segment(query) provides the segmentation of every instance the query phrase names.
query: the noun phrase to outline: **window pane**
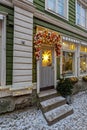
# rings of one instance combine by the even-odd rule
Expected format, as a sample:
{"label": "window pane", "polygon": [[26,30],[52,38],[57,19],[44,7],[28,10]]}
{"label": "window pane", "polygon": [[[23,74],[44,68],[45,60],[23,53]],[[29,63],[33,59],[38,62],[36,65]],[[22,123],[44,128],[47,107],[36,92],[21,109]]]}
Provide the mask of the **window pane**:
{"label": "window pane", "polygon": [[65,49],[71,50],[75,50],[76,48],[75,44],[68,42],[63,42],[62,48]]}
{"label": "window pane", "polygon": [[47,0],[48,4],[48,9],[55,11],[55,2],[57,1],[51,0]]}
{"label": "window pane", "polygon": [[81,25],[81,21],[80,16],[81,15],[77,14],[77,24]]}
{"label": "window pane", "polygon": [[85,19],[83,17],[81,22],[83,27],[85,27]]}
{"label": "window pane", "polygon": [[81,10],[81,8],[79,4],[77,4],[77,13],[80,14]]}
{"label": "window pane", "polygon": [[83,54],[80,54],[80,73],[86,73],[87,71],[87,56]]}
{"label": "window pane", "polygon": [[58,0],[58,1],[57,5],[58,3],[57,8],[57,13],[63,16],[64,16],[64,7],[65,9],[64,4],[64,0]]}
{"label": "window pane", "polygon": [[81,46],[80,49],[81,52],[87,52],[87,47],[85,46]]}
{"label": "window pane", "polygon": [[73,68],[74,62],[74,53],[70,52],[67,52],[63,51],[63,57],[62,61],[63,59],[62,64],[63,62],[62,67],[62,73],[65,73],[65,75],[70,75],[74,74],[74,66]]}

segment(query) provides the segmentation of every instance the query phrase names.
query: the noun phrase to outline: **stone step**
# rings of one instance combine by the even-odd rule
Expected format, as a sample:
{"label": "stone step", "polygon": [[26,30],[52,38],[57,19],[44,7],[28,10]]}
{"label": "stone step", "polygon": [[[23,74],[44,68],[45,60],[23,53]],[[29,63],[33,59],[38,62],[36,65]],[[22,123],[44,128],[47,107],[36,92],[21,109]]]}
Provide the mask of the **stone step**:
{"label": "stone step", "polygon": [[72,114],[73,112],[73,111],[72,107],[66,104],[64,105],[63,105],[52,110],[45,113],[44,112],[44,116],[49,126],[50,125],[51,125],[64,118]]}
{"label": "stone step", "polygon": [[52,110],[52,109],[65,104],[66,102],[65,98],[62,97],[62,96],[58,96],[53,98],[40,102],[41,107],[43,112],[48,112],[46,111]]}
{"label": "stone step", "polygon": [[40,101],[44,101],[44,100],[52,98],[58,96],[58,94],[56,90],[55,89],[51,89],[49,90],[43,91],[38,94],[39,99]]}

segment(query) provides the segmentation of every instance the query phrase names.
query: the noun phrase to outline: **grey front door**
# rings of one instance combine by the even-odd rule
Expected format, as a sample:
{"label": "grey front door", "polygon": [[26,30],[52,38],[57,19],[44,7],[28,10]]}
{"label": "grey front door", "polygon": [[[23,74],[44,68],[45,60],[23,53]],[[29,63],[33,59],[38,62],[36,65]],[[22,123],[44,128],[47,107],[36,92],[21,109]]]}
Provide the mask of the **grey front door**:
{"label": "grey front door", "polygon": [[40,88],[49,88],[53,86],[54,86],[54,49],[50,47],[43,47],[41,53],[40,68]]}

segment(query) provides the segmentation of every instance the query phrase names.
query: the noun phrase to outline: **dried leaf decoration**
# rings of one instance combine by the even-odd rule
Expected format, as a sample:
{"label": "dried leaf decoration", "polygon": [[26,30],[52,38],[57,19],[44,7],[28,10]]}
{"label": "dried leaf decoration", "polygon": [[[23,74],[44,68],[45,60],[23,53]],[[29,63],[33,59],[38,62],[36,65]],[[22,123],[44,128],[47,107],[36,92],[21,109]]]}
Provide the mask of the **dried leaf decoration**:
{"label": "dried leaf decoration", "polygon": [[40,58],[40,53],[42,45],[43,44],[47,44],[51,46],[52,45],[54,45],[57,57],[58,56],[60,56],[61,52],[62,43],[61,45],[62,41],[62,40],[61,36],[54,32],[50,32],[47,30],[43,30],[45,31],[39,31],[39,32],[35,34],[34,39],[34,44],[35,54],[36,60],[39,60]]}

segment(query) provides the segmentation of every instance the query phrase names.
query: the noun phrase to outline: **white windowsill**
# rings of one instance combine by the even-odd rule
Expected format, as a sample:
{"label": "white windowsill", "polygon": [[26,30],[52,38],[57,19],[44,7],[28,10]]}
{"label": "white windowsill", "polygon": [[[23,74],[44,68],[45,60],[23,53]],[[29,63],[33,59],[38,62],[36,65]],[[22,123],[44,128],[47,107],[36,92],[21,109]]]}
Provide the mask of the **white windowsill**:
{"label": "white windowsill", "polygon": [[87,28],[82,26],[78,24],[76,24],[76,26],[80,27],[80,28],[85,30],[86,32],[87,30]]}
{"label": "white windowsill", "polygon": [[55,15],[67,21],[68,21],[68,18],[66,17],[64,17],[53,11],[48,9],[45,9],[46,11]]}

